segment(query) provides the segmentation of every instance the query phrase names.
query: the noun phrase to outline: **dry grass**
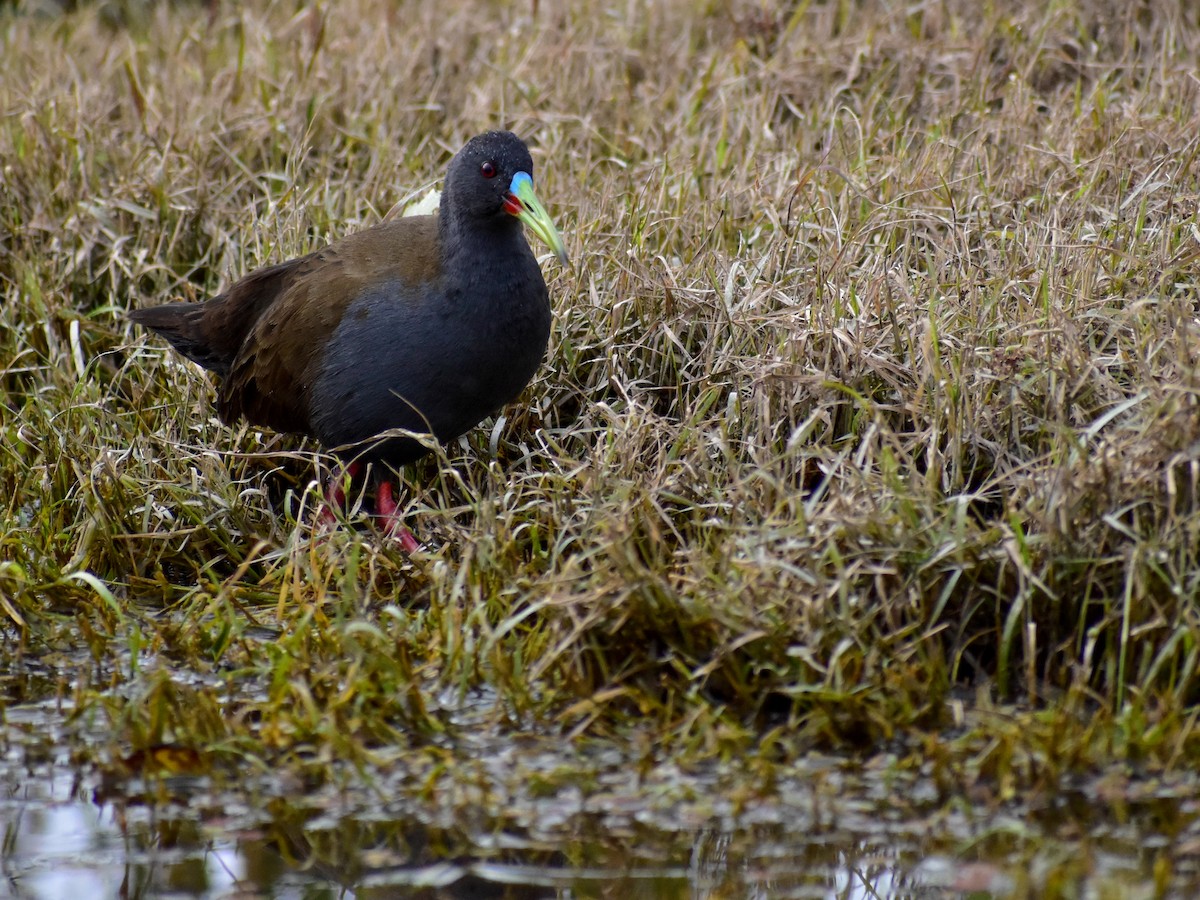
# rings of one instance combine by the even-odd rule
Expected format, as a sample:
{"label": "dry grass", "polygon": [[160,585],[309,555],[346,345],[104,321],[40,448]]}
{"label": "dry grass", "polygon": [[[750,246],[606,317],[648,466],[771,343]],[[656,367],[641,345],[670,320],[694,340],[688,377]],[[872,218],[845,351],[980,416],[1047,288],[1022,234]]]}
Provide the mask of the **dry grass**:
{"label": "dry grass", "polygon": [[[1048,755],[1052,771],[1132,756],[1166,767],[1194,764],[1200,613],[1200,453],[1197,176],[1200,22],[1180,3],[886,3],[630,2],[601,12],[592,4],[394,4],[358,0],[333,6],[103,4],[52,17],[0,13],[0,277],[4,383],[0,581],[9,655],[34,657],[90,725],[100,713],[122,748],[178,742],[254,760],[351,757],[446,730],[446,690],[493,690],[501,722],[596,735],[642,733],[684,755],[738,753],[764,739],[768,755],[824,744],[853,748],[950,723],[952,692],[982,684],[977,700],[1016,699],[1055,710],[1055,728],[1031,728],[1005,752]],[[557,310],[550,360],[518,406],[408,473],[411,524],[434,549],[412,560],[360,525],[314,536],[315,449],[286,438],[218,425],[205,377],[123,322],[122,311],[169,297],[205,297],[237,275],[369,224],[437,180],[451,152],[475,131],[510,126],[534,145],[539,191],[567,238],[573,267],[545,264]]]}

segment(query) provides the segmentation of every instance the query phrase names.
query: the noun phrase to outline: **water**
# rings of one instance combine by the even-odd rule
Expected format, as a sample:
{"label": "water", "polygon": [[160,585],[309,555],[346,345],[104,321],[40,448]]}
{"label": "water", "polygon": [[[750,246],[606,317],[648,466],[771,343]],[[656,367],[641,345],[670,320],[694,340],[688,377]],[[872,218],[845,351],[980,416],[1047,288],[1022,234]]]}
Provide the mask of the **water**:
{"label": "water", "polygon": [[[287,766],[210,766],[197,755],[169,747],[121,760],[76,764],[63,734],[70,712],[50,700],[9,706],[0,737],[0,828],[3,834],[0,896],[33,900],[101,898],[648,898],[691,900],[790,898],[1045,897],[1151,898],[1200,896],[1200,779],[1188,774],[1170,781],[1118,770],[1078,778],[1053,794],[1002,798],[948,788],[929,766],[887,753],[860,760],[813,754],[790,766],[731,759],[683,770],[669,758],[618,744],[506,732],[478,724],[444,745],[377,749],[369,766],[292,759]],[[479,715],[487,703],[458,715]]]}
{"label": "water", "polygon": [[[824,810],[802,809],[816,797],[767,798],[733,815],[727,810],[700,824],[690,822],[696,811],[711,804],[679,803],[674,821],[650,799],[640,808],[619,797],[571,800],[574,810],[565,816],[562,796],[547,798],[544,820],[523,831],[481,810],[477,821],[437,828],[416,818],[389,819],[388,806],[373,790],[361,795],[355,788],[285,799],[281,795],[253,807],[233,788],[217,792],[208,778],[168,778],[153,790],[127,798],[107,796],[97,778],[73,774],[63,762],[43,763],[19,777],[9,769],[0,801],[0,823],[3,824],[3,897],[56,899],[93,897],[902,898],[936,896],[1043,896],[1038,886],[1066,876],[1074,885],[1093,888],[1069,896],[1190,897],[1200,855],[1195,796],[1162,790],[1172,816],[1191,816],[1183,832],[1171,837],[1153,822],[1107,824],[1099,812],[1091,823],[1062,817],[1053,828],[1016,814],[947,813],[922,821],[890,815],[862,797],[821,798]],[[1173,888],[1155,890],[1155,860],[1173,852]],[[367,794],[375,794],[375,811],[365,807]]]}
{"label": "water", "polygon": [[[922,878],[904,860],[912,854],[834,834],[806,841],[777,832],[740,835],[705,829],[689,834],[642,832],[636,841],[605,844],[603,836],[591,836],[557,850],[530,848],[517,838],[507,848],[502,834],[485,850],[490,859],[472,859],[460,849],[438,860],[444,837],[398,822],[367,823],[351,820],[306,826],[280,822],[261,830],[237,828],[213,819],[173,818],[170,810],[90,802],[84,785],[65,778],[34,782],[6,793],[0,811],[4,826],[4,889],[14,898],[167,897],[233,897],[318,898],[351,897],[671,898],[762,897],[907,897]],[[1008,886],[1007,877],[997,869],[989,873],[999,887]]]}

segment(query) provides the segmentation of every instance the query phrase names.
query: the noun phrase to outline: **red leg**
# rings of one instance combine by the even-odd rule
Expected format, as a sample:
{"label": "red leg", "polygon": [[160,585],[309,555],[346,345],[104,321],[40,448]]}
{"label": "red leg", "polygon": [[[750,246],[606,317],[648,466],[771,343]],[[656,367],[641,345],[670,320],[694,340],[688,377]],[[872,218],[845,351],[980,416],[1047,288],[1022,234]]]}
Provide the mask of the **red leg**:
{"label": "red leg", "polygon": [[325,494],[325,503],[318,516],[318,523],[323,526],[328,527],[336,523],[335,509],[342,509],[345,503],[345,475],[352,481],[358,476],[360,469],[360,464],[352,461],[343,472],[331,478],[327,486]]}
{"label": "red leg", "polygon": [[402,522],[394,496],[392,482],[384,480],[379,482],[376,492],[376,515],[383,520],[385,525],[385,531],[397,540],[405,552],[411,554],[420,550],[420,545],[413,534]]}

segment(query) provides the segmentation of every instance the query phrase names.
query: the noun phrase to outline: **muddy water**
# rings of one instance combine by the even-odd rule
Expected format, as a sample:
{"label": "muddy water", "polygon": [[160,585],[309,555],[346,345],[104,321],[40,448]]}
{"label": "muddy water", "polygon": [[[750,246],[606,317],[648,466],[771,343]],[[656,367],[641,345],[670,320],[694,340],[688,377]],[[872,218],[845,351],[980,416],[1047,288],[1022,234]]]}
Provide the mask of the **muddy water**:
{"label": "muddy water", "polygon": [[734,761],[682,772],[668,760],[631,757],[626,747],[473,731],[471,737],[434,754],[451,765],[428,768],[429,755],[380,754],[372,768],[335,766],[319,787],[306,787],[291,775],[249,767],[235,778],[211,773],[118,778],[72,763],[59,736],[66,712],[52,704],[30,704],[6,709],[0,766],[0,827],[3,831],[0,897],[81,900],[94,897],[467,898],[840,898],[1085,896],[1135,898],[1200,896],[1200,787],[1194,777],[1168,781],[1103,772],[1064,788],[1051,802],[1032,797],[998,803],[945,795],[925,770],[885,755],[857,761],[816,755],[756,776]]}

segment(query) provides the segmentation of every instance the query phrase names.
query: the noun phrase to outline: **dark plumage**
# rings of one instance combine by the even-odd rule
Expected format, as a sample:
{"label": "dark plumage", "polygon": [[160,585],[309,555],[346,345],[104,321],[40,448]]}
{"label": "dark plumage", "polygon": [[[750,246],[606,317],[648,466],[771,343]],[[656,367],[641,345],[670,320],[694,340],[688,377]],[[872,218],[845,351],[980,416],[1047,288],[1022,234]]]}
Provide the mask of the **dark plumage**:
{"label": "dark plumage", "polygon": [[562,241],[532,190],[532,161],[524,142],[509,132],[490,132],[473,138],[449,163],[438,215],[396,219],[348,236],[314,253],[251,273],[218,296],[205,302],[169,304],[130,312],[130,319],[165,336],[179,352],[219,376],[217,410],[230,424],[240,418],[281,431],[309,435],[347,458],[401,465],[426,452],[419,442],[401,437],[364,445],[381,431],[398,428],[431,433],[444,442],[458,436],[513,399],[528,384],[544,355],[551,323],[546,282],[519,224],[523,220],[566,262]]}

